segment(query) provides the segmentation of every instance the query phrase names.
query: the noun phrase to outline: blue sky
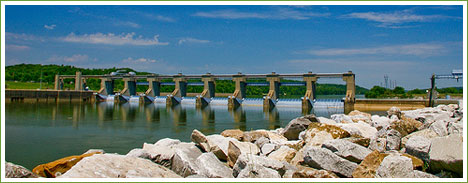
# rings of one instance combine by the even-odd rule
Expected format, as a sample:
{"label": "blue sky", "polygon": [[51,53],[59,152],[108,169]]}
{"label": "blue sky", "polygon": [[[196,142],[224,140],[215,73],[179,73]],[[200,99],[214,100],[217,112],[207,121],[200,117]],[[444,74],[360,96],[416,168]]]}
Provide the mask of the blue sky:
{"label": "blue sky", "polygon": [[[309,71],[321,73],[354,71],[357,84],[368,88],[383,83],[385,75],[407,89],[430,87],[429,77],[432,73],[443,74],[450,74],[453,69],[463,69],[463,13],[462,6],[255,6],[51,6],[23,6],[7,5],[5,9],[6,65],[25,63],[44,64],[61,64],[89,68],[130,67],[136,70],[164,74],[174,74],[181,72],[188,74],[200,74],[208,72],[220,74],[241,73],[303,73]],[[462,86],[462,82],[439,80],[438,86]],[[343,83],[338,79],[333,80],[319,80],[319,83]]]}

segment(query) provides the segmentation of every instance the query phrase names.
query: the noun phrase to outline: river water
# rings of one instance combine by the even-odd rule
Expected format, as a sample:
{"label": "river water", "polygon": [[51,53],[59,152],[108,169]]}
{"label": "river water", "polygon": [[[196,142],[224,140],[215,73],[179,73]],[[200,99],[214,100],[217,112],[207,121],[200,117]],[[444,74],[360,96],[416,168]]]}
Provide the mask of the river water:
{"label": "river water", "polygon": [[[175,107],[168,107],[163,103],[142,104],[134,103],[117,104],[112,102],[90,103],[6,103],[5,143],[6,161],[21,165],[31,169],[40,164],[50,162],[63,157],[82,154],[89,149],[97,148],[112,153],[125,154],[133,148],[141,148],[144,142],[153,143],[163,138],[172,138],[189,142],[192,129],[197,129],[208,135],[221,132],[226,129],[252,130],[257,129],[274,129],[286,126],[291,119],[303,115],[299,100],[289,99],[283,99],[278,102],[278,106],[271,111],[263,111],[261,99],[249,99],[244,102],[250,106],[243,106],[235,110],[229,110],[224,99],[215,99],[212,105],[198,110],[188,97],[182,104]],[[343,113],[343,102],[334,99],[320,100],[315,104],[314,110],[309,112],[321,116],[328,117],[333,114]]]}

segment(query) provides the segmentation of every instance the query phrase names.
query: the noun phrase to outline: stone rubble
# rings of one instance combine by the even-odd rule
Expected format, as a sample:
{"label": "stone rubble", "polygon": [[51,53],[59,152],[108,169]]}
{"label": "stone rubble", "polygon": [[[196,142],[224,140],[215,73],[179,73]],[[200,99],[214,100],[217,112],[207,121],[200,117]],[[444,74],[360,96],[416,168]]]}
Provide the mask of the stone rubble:
{"label": "stone rubble", "polygon": [[[138,177],[151,178],[176,178],[180,177],[193,178],[337,178],[341,177],[356,178],[422,178],[461,177],[463,173],[463,108],[453,104],[407,111],[402,111],[396,107],[389,108],[386,116],[373,115],[356,110],[347,114],[331,114],[331,119],[310,115],[299,117],[290,121],[285,127],[273,130],[260,130],[242,131],[238,129],[226,129],[220,134],[206,135],[195,129],[190,136],[192,142],[182,142],[176,139],[164,138],[153,144],[145,142],[142,147],[130,150],[126,155],[110,154],[100,150],[92,150],[80,156],[78,161],[65,159],[60,162],[74,161],[72,165],[52,175],[61,178],[95,178],[99,177],[108,178]],[[36,175],[23,167],[6,162],[6,177],[46,177],[42,170]],[[47,165],[47,170],[55,168],[56,163]]]}

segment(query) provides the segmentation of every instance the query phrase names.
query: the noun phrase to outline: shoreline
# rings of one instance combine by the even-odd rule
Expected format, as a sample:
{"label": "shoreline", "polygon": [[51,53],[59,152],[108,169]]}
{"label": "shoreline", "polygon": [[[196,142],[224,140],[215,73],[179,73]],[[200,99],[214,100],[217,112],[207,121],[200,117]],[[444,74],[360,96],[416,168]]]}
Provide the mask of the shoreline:
{"label": "shoreline", "polygon": [[[219,134],[205,135],[195,129],[191,135],[192,142],[182,142],[176,139],[162,139],[154,143],[144,143],[141,148],[132,149],[125,155],[107,153],[102,150],[91,150],[81,155],[67,157],[35,167],[31,172],[15,165],[7,164],[7,176],[9,170],[20,173],[11,176],[24,177],[33,176],[66,178],[89,177],[105,177],[109,178],[126,177],[139,177],[234,178],[253,178],[257,177],[270,178],[337,178],[341,177],[368,178],[410,177],[417,178],[462,177],[463,151],[460,146],[463,141],[463,108],[455,104],[451,104],[430,108],[425,108],[402,112],[399,108],[392,108],[387,111],[387,116],[372,115],[358,111],[353,111],[348,114],[335,114],[328,118],[307,115],[291,120],[287,126],[273,130],[264,130],[242,131],[235,129],[226,130]],[[447,152],[445,145],[450,142],[454,146]],[[456,159],[447,159],[449,156]]]}

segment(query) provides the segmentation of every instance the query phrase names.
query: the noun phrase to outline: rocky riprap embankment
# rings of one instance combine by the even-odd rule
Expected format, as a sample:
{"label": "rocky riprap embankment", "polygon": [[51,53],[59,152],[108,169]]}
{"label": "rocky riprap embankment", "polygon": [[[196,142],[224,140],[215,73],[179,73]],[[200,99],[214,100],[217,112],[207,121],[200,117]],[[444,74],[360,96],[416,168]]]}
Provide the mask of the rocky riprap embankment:
{"label": "rocky riprap embankment", "polygon": [[7,177],[36,177],[34,173],[47,177],[70,178],[93,177],[113,178],[122,177],[195,178],[338,178],[342,177],[367,178],[418,178],[461,177],[463,173],[463,109],[457,105],[441,105],[434,108],[427,108],[409,111],[401,111],[395,107],[390,109],[387,116],[379,116],[353,110],[349,115],[339,114],[332,115],[330,119],[309,115],[294,119],[284,128],[273,130],[240,131],[236,129],[223,131],[220,135],[205,135],[197,130],[193,130],[191,137],[192,142],[182,142],[178,140],[165,138],[153,144],[146,143],[140,148],[131,150],[127,155],[112,154],[97,150],[92,150],[82,155],[69,157],[36,167],[32,173],[23,168],[7,163]]}

